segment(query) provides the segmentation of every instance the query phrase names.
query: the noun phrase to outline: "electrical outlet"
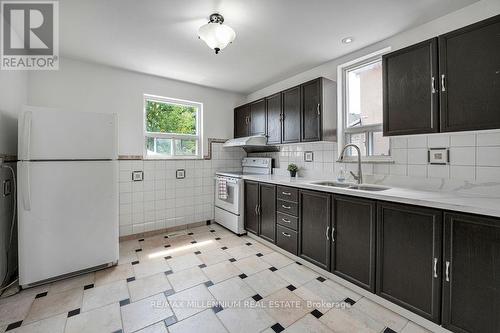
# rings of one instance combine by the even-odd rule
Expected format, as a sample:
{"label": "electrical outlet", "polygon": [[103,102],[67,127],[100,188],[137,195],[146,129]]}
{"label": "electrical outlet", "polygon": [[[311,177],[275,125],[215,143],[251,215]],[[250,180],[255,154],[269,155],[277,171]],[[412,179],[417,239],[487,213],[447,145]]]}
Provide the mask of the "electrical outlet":
{"label": "electrical outlet", "polygon": [[133,171],[132,174],[132,181],[143,181],[144,177],[144,175],[143,171]]}

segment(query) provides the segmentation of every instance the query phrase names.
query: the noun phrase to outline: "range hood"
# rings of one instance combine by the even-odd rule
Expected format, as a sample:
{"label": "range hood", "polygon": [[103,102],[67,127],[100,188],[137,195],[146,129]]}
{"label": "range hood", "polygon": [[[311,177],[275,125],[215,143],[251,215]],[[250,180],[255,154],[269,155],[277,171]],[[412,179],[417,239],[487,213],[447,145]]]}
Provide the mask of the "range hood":
{"label": "range hood", "polygon": [[223,145],[223,147],[239,147],[244,149],[247,153],[260,152],[275,152],[279,151],[279,147],[275,146],[270,146],[266,144],[267,140],[266,135],[256,135],[254,136],[243,137],[227,140]]}

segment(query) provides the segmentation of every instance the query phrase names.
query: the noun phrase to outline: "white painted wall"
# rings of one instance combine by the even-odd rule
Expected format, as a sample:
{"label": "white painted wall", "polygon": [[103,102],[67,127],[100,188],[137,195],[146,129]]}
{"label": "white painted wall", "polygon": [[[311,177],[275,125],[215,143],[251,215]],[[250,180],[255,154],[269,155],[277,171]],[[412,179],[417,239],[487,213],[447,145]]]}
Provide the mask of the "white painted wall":
{"label": "white painted wall", "polygon": [[203,126],[204,148],[206,152],[206,142],[208,137],[223,138],[231,138],[233,134],[233,108],[244,99],[242,95],[183,82],[128,71],[66,58],[61,58],[60,71],[39,71],[30,73],[28,87],[28,103],[32,105],[63,108],[68,110],[118,113],[119,119],[119,155],[143,155],[143,94],[149,94],[201,102],[204,106],[203,113]]}
{"label": "white painted wall", "polygon": [[[410,30],[404,32],[360,50],[351,53],[340,58],[334,59],[324,64],[293,76],[247,95],[247,101],[252,101],[269,95],[304,82],[322,76],[337,81],[337,66],[371,53],[390,46],[393,51],[422,41],[493,16],[500,14],[500,0],[483,0]],[[355,48],[357,44],[353,43],[352,45],[345,45],[346,48]]]}

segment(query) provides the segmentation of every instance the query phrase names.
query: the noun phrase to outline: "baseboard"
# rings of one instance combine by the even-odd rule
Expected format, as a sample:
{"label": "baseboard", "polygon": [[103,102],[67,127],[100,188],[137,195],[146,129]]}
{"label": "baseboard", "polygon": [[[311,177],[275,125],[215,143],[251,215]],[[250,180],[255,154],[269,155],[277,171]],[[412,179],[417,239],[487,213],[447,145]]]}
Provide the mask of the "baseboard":
{"label": "baseboard", "polygon": [[142,238],[151,237],[160,234],[167,233],[184,230],[201,226],[207,225],[207,222],[213,223],[213,220],[205,220],[205,221],[186,224],[184,225],[160,229],[144,232],[119,237],[119,241],[125,241],[138,239]]}

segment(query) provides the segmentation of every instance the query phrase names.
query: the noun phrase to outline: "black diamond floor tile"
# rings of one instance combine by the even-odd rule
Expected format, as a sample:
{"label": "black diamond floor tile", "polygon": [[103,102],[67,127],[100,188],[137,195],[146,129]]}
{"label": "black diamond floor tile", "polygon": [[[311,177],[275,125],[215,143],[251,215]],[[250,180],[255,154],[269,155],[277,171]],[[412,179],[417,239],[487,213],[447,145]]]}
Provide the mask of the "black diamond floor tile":
{"label": "black diamond floor tile", "polygon": [[286,288],[291,291],[295,291],[293,290],[298,289],[296,287],[292,285],[288,285]]}
{"label": "black diamond floor tile", "polygon": [[68,312],[67,316],[68,318],[76,315],[80,314],[80,308],[76,309],[75,309]]}
{"label": "black diamond floor tile", "polygon": [[130,304],[130,299],[125,299],[123,300],[122,300],[119,302],[120,306],[124,306]]}
{"label": "black diamond floor tile", "polygon": [[251,297],[257,302],[263,299],[263,297],[258,294],[255,295]]}
{"label": "black diamond floor tile", "polygon": [[323,313],[316,309],[314,309],[311,313],[313,316],[319,319],[323,314]]}
{"label": "black diamond floor tile", "polygon": [[343,301],[346,303],[350,304],[352,306],[356,303],[355,301],[349,298],[347,298]]}
{"label": "black diamond floor tile", "polygon": [[284,327],[281,324],[277,323],[272,326],[271,327],[271,328],[274,332],[279,333],[283,331],[284,331]]}

